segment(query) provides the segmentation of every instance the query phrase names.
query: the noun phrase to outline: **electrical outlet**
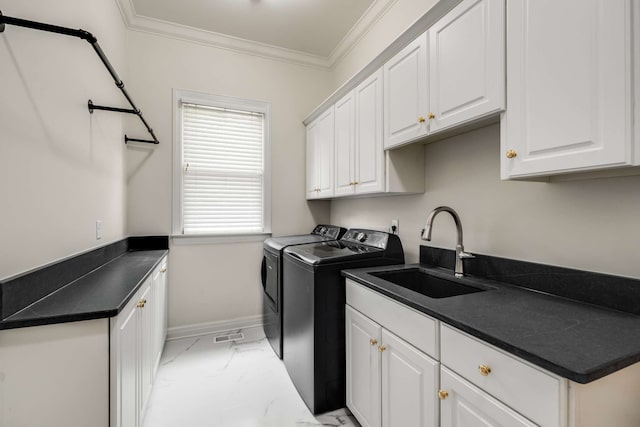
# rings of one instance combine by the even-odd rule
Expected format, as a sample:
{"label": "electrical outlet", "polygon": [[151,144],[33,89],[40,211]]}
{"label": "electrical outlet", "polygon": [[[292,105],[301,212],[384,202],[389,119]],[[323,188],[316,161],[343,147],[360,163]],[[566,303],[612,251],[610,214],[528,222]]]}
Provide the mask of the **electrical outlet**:
{"label": "electrical outlet", "polygon": [[397,219],[392,219],[391,222],[390,233],[398,235],[399,233],[399,220]]}
{"label": "electrical outlet", "polygon": [[100,240],[102,237],[102,221],[100,220],[96,220],[95,229],[96,236],[96,240]]}

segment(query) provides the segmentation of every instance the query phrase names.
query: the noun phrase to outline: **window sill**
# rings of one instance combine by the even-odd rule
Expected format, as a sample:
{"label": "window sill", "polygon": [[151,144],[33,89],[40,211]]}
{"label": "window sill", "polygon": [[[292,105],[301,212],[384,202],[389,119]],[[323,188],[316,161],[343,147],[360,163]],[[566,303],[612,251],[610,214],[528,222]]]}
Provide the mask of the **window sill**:
{"label": "window sill", "polygon": [[271,236],[271,232],[265,233],[235,234],[210,234],[184,235],[180,234],[171,236],[172,243],[176,245],[196,245],[215,244],[234,243],[257,242],[262,242]]}

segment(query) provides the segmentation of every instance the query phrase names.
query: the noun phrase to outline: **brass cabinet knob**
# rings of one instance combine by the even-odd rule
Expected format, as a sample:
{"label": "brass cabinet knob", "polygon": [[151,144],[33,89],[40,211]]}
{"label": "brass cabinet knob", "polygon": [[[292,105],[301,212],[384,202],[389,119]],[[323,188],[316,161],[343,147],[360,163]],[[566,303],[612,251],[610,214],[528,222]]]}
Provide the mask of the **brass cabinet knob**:
{"label": "brass cabinet knob", "polygon": [[350,182],[349,185],[351,186],[355,185],[354,182]]}
{"label": "brass cabinet knob", "polygon": [[378,348],[380,352],[384,352],[387,348],[386,346],[381,346],[383,345],[379,346]]}
{"label": "brass cabinet knob", "polygon": [[439,390],[438,395],[439,399],[442,400],[446,399],[449,395],[449,393],[445,390]]}
{"label": "brass cabinet knob", "polygon": [[358,185],[360,183],[358,181],[354,181],[353,183],[354,185]]}
{"label": "brass cabinet knob", "polygon": [[435,114],[431,112],[428,114],[428,118],[430,119],[434,119],[435,118]]}
{"label": "brass cabinet knob", "polygon": [[517,152],[515,150],[511,149],[506,152],[506,157],[510,159],[513,158],[515,158],[517,156]]}
{"label": "brass cabinet knob", "polygon": [[143,308],[145,305],[147,301],[146,299],[144,299],[140,300],[137,304],[138,309],[139,308]]}
{"label": "brass cabinet knob", "polygon": [[167,270],[168,269],[164,268],[160,270],[161,273],[165,273]]}
{"label": "brass cabinet knob", "polygon": [[373,346],[374,346],[378,343],[377,339],[373,338],[370,340],[370,344]]}
{"label": "brass cabinet knob", "polygon": [[489,366],[485,365],[479,365],[478,369],[481,375],[486,377],[487,376],[491,373],[491,369]]}
{"label": "brass cabinet knob", "polygon": [[424,116],[420,116],[418,119],[419,124],[420,123],[424,123],[426,120]]}

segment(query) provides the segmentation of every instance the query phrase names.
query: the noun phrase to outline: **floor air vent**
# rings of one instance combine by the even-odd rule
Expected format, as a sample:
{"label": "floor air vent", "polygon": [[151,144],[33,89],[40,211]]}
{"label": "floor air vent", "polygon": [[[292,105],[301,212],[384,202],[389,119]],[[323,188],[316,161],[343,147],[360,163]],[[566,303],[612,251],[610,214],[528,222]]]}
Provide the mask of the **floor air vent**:
{"label": "floor air vent", "polygon": [[236,341],[243,340],[244,338],[244,334],[242,333],[233,333],[231,334],[218,336],[214,337],[214,344],[232,341]]}

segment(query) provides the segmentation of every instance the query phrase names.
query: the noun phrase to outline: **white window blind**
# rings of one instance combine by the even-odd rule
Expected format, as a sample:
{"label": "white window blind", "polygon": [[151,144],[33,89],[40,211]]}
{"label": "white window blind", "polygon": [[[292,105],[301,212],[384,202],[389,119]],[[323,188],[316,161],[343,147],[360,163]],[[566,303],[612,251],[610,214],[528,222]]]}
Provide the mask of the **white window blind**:
{"label": "white window blind", "polygon": [[182,102],[182,155],[183,167],[182,210],[182,234],[229,234],[258,233],[264,231],[264,198],[265,172],[264,168],[265,130],[265,114],[258,112],[244,111],[200,105]]}

